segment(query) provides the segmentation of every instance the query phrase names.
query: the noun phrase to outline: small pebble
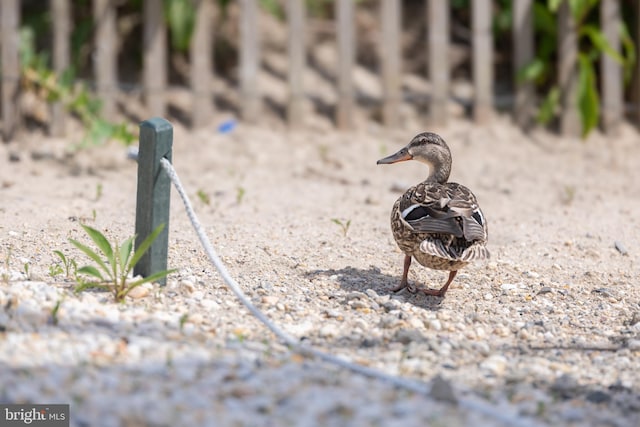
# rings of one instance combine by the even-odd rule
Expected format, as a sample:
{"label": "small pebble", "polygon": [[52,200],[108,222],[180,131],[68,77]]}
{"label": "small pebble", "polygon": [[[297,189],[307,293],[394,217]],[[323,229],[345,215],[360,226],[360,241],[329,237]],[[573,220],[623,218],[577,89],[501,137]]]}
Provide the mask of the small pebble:
{"label": "small pebble", "polygon": [[360,309],[367,308],[370,306],[365,301],[357,299],[357,300],[350,301],[349,304],[353,309]]}
{"label": "small pebble", "polygon": [[268,306],[272,306],[276,305],[277,302],[278,304],[279,298],[275,296],[267,295],[268,296],[263,296],[261,299],[262,303],[268,305]]}
{"label": "small pebble", "polygon": [[150,294],[150,290],[148,287],[142,286],[137,286],[137,287],[131,290],[127,295],[129,297],[133,299],[140,299],[145,297]]}
{"label": "small pebble", "polygon": [[452,403],[457,403],[457,399],[454,392],[453,387],[450,382],[444,379],[438,374],[432,381],[431,385],[431,389],[429,395],[433,398],[437,400]]}
{"label": "small pebble", "polygon": [[640,339],[630,339],[627,343],[627,348],[632,351],[640,351]]}
{"label": "small pebble", "polygon": [[505,374],[508,362],[506,358],[502,355],[492,355],[480,363],[480,368],[486,371],[492,375],[500,377]]}
{"label": "small pebble", "polygon": [[210,311],[218,310],[219,308],[219,304],[215,301],[211,299],[201,299],[200,304],[205,310]]}
{"label": "small pebble", "polygon": [[194,292],[196,288],[194,283],[190,280],[186,279],[184,280],[182,280],[179,284],[180,288],[185,290],[186,292],[190,293]]}
{"label": "small pebble", "polygon": [[628,253],[624,245],[619,241],[615,241],[614,245],[616,249],[619,252],[623,255],[627,255]]}
{"label": "small pebble", "polygon": [[608,298],[613,296],[610,289],[606,288],[599,288],[592,290],[592,293],[598,294]]}
{"label": "small pebble", "polygon": [[586,395],[586,400],[590,402],[598,404],[603,403],[609,402],[611,400],[611,396],[608,393],[598,390],[590,392]]}
{"label": "small pebble", "polygon": [[394,337],[394,341],[399,342],[405,345],[410,344],[408,343],[421,341],[425,338],[417,330],[413,329],[401,329],[396,332]]}
{"label": "small pebble", "polygon": [[338,336],[339,332],[339,330],[337,326],[331,323],[328,323],[321,327],[319,331],[319,336],[325,338],[332,338]]}
{"label": "small pebble", "polygon": [[432,319],[427,322],[429,328],[435,330],[435,331],[439,331],[442,330],[442,325],[440,320],[438,319]]}

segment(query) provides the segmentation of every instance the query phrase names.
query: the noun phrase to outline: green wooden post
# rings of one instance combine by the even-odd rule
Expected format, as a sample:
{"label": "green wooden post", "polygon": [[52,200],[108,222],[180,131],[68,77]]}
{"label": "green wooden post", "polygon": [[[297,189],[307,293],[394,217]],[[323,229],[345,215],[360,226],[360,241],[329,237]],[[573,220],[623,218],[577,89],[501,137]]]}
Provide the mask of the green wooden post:
{"label": "green wooden post", "polygon": [[[140,275],[146,277],[159,271],[166,270],[167,266],[170,196],[171,181],[162,169],[159,161],[163,158],[172,161],[173,128],[171,124],[164,119],[156,117],[145,121],[140,124],[136,218],[136,240],[135,245],[137,249],[144,239],[157,227],[161,224],[165,224],[164,230],[158,236],[150,248],[134,268],[134,275]],[[166,285],[166,277],[158,280],[161,285]]]}

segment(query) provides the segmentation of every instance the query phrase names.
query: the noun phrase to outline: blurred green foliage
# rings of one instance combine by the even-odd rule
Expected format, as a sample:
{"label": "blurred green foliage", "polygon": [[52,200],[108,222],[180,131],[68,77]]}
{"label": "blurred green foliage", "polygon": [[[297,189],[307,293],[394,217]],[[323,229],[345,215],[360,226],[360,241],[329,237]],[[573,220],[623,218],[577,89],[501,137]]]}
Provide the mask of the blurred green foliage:
{"label": "blurred green foliage", "polygon": [[23,88],[34,93],[48,102],[61,102],[66,109],[80,120],[86,128],[86,132],[81,144],[75,148],[85,147],[91,145],[101,144],[110,139],[118,140],[129,146],[136,138],[126,123],[114,123],[104,119],[101,115],[102,103],[88,89],[84,83],[77,82],[73,66],[58,76],[48,65],[49,61],[47,52],[35,52],[35,33],[32,27],[23,27],[20,32],[20,45],[19,50],[21,66],[21,73]]}
{"label": "blurred green foliage", "polygon": [[[629,84],[636,59],[635,46],[624,20],[619,28],[622,45],[622,52],[617,51],[610,45],[600,27],[598,9],[600,0],[570,0],[568,4],[575,23],[578,41],[578,83],[577,100],[582,127],[582,136],[586,137],[597,125],[600,117],[600,94],[598,86],[598,62],[603,54],[612,58],[622,66],[626,83]],[[558,49],[557,14],[562,0],[535,1],[533,8],[536,37],[536,58],[518,73],[520,81],[532,81],[545,90],[547,94],[540,105],[537,119],[542,124],[546,124],[556,117],[561,98],[560,89],[556,83],[556,60]]]}
{"label": "blurred green foliage", "polygon": [[[108,123],[100,118],[100,103],[85,86],[76,84],[78,77],[90,77],[93,29],[92,0],[78,0],[73,2],[72,65],[62,76],[56,76],[51,70],[48,46],[50,40],[51,18],[47,2],[30,2],[30,8],[23,11],[22,47],[21,51],[27,86],[34,87],[49,101],[60,101],[87,126],[88,136],[85,141],[101,141],[108,138],[114,138],[129,142],[134,139],[125,125]],[[577,66],[578,80],[578,103],[584,137],[597,125],[600,114],[600,102],[598,62],[603,54],[620,63],[624,70],[625,82],[629,83],[636,58],[634,43],[624,22],[620,29],[622,51],[614,50],[605,38],[600,26],[598,9],[600,0],[567,0],[576,23],[579,51]],[[557,14],[562,0],[535,0],[533,6],[535,33],[535,59],[518,73],[519,80],[534,82],[540,94],[544,94],[539,106],[537,120],[545,126],[557,117],[561,97],[560,88],[556,85],[558,45]],[[169,31],[171,52],[183,55],[188,52],[195,23],[194,0],[163,0],[166,21]],[[215,29],[215,64],[218,72],[235,69],[238,41],[218,32],[229,22],[229,9],[234,0],[215,0],[219,11]],[[512,0],[493,0],[493,29],[496,41],[496,47],[499,51],[512,49],[510,36],[513,4]],[[126,27],[125,20],[129,23],[128,41],[139,40],[141,35],[143,0],[133,0],[118,3],[119,29]],[[452,18],[458,27],[470,25],[471,0],[451,0]],[[305,0],[310,17],[325,19],[332,17],[335,0]],[[286,18],[285,2],[281,0],[258,0],[262,9],[281,20]],[[141,45],[125,41],[122,55],[137,68],[141,65]],[[499,66],[511,66],[508,55],[501,55]],[[377,7],[377,2],[360,0],[355,0],[367,7]],[[623,1],[621,7],[629,7]],[[628,20],[628,14],[622,14]]]}
{"label": "blurred green foliage", "polygon": [[[165,16],[169,29],[171,44],[176,50],[184,52],[188,51],[192,33],[195,23],[195,11],[192,0],[164,0]],[[225,7],[228,1],[220,1],[218,3],[223,3]]]}

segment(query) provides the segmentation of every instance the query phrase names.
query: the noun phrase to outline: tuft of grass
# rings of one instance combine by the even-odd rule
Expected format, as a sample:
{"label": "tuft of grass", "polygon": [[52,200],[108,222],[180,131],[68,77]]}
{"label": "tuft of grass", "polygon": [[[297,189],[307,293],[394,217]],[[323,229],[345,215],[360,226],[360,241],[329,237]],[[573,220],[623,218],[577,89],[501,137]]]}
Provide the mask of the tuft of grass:
{"label": "tuft of grass", "polygon": [[346,220],[348,221],[344,222],[337,218],[332,218],[331,221],[341,227],[342,233],[343,231],[343,236],[346,236],[348,232],[349,228],[351,224],[351,220]]}
{"label": "tuft of grass", "polygon": [[210,205],[210,196],[205,192],[201,189],[200,188],[197,192],[197,196],[203,204],[208,205]]}
{"label": "tuft of grass", "polygon": [[183,330],[184,326],[188,320],[189,316],[188,313],[183,313],[185,314],[182,314],[179,320],[179,327],[181,331]]}
{"label": "tuft of grass", "polygon": [[59,313],[60,307],[62,303],[63,299],[61,297],[56,303],[53,308],[52,307],[50,321],[52,325],[57,326],[59,321],[58,315]]}
{"label": "tuft of grass", "polygon": [[9,282],[10,276],[9,270],[12,253],[12,246],[10,246],[7,251],[6,255],[4,259],[4,269],[2,273],[2,282],[6,284],[10,283]]}
{"label": "tuft of grass", "polygon": [[31,280],[30,268],[30,264],[28,261],[23,264],[23,271],[27,280]]}
{"label": "tuft of grass", "polygon": [[63,274],[65,272],[64,271],[63,267],[59,264],[52,264],[49,268],[49,276],[53,278]]}
{"label": "tuft of grass", "polygon": [[564,191],[561,198],[562,199],[562,203],[566,205],[570,205],[573,201],[575,197],[576,193],[576,187],[572,185],[565,185],[564,187]]}
{"label": "tuft of grass", "polygon": [[237,328],[232,331],[233,335],[237,341],[241,343],[247,341],[248,337],[247,331],[241,328]]}
{"label": "tuft of grass", "polygon": [[129,292],[140,285],[157,280],[166,276],[176,270],[163,270],[147,277],[130,282],[128,280],[129,274],[165,227],[161,224],[141,243],[137,250],[133,251],[135,236],[129,237],[120,244],[116,243],[112,246],[101,232],[86,225],[81,225],[99,250],[100,254],[87,246],[73,239],[69,241],[95,262],[95,265],[87,265],[77,269],[77,274],[84,274],[98,281],[86,281],[81,278],[77,278],[78,285],[75,292],[80,292],[87,289],[96,288],[112,292],[117,302],[122,302]]}
{"label": "tuft of grass", "polygon": [[95,201],[99,201],[101,198],[103,194],[103,187],[102,183],[97,183],[96,186],[95,197]]}
{"label": "tuft of grass", "polygon": [[242,187],[241,186],[237,188],[236,196],[236,200],[237,204],[240,204],[245,196],[246,190]]}
{"label": "tuft of grass", "polygon": [[49,270],[51,275],[49,276],[54,277],[63,273],[64,271],[66,279],[76,275],[77,268],[77,264],[75,260],[67,257],[60,250],[56,250],[52,252],[61,260],[62,265],[56,264],[52,265]]}

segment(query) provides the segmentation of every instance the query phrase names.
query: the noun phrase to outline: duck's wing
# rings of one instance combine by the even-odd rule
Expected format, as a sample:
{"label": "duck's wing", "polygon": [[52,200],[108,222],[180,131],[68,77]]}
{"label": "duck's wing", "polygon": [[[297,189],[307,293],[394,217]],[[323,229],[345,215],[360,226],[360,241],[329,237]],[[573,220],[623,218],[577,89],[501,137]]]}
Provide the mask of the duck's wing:
{"label": "duck's wing", "polygon": [[461,185],[453,183],[441,184],[426,184],[417,186],[411,197],[401,207],[401,218],[416,232],[443,234],[449,234],[459,238],[463,238],[469,242],[486,240],[486,222],[475,197],[469,189]]}

